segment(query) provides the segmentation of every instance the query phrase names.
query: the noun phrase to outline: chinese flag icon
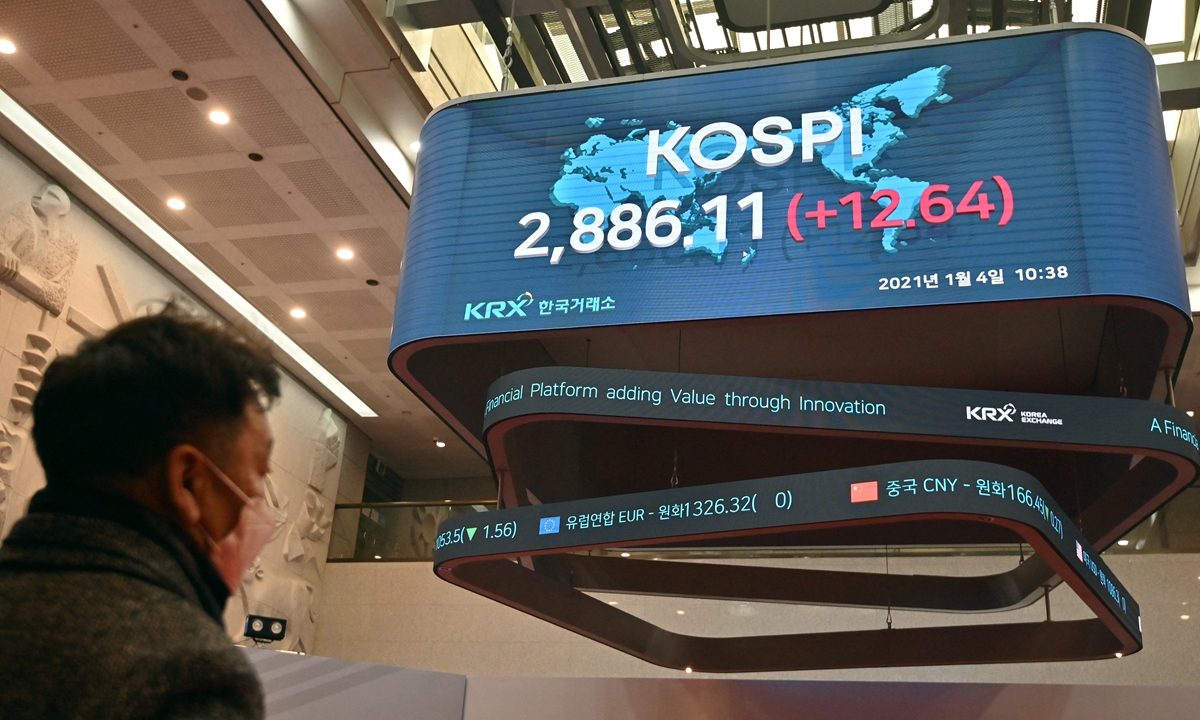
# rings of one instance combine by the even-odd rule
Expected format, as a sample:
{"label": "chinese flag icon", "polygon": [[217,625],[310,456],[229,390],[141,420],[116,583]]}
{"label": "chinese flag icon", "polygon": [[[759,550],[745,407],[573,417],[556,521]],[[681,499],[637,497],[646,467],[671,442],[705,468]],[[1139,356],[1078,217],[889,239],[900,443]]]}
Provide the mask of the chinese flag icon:
{"label": "chinese flag icon", "polygon": [[878,500],[878,481],[867,482],[851,484],[850,489],[850,495],[851,503],[872,502]]}

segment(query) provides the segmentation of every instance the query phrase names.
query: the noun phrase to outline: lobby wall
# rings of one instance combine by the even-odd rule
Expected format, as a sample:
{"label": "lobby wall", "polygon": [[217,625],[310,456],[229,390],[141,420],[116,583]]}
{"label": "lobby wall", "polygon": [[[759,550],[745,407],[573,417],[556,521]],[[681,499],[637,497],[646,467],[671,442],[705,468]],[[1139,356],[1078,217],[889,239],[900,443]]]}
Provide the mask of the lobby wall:
{"label": "lobby wall", "polygon": [[[381,562],[329,564],[314,653],[337,658],[477,676],[507,676],[680,678],[685,674],[652,665],[435,578],[430,563]],[[707,676],[712,678],[940,682],[989,682],[1139,685],[1200,685],[1200,555],[1193,554],[1107,555],[1106,560],[1141,605],[1146,649],[1127,658],[1088,662],[818,671],[791,673]],[[597,594],[602,600],[619,602],[621,608],[675,632],[714,636],[884,628],[885,611],[760,603],[741,603]],[[881,557],[780,561],[774,563],[816,569],[905,574],[975,575],[1009,570],[1019,559],[1012,557],[892,557],[887,566]],[[894,627],[1045,620],[1045,606],[1041,603],[1005,614],[946,614],[893,611]],[[1061,586],[1050,594],[1053,620],[1067,620],[1093,616],[1068,587]]]}
{"label": "lobby wall", "polygon": [[[40,383],[42,369],[59,354],[72,352],[86,337],[100,334],[120,321],[151,312],[171,298],[199,314],[212,316],[211,311],[72,196],[69,212],[42,229],[30,203],[41,187],[54,181],[5,142],[0,142],[0,248],[20,261],[20,274],[0,282],[0,473],[0,539],[25,512],[30,497],[46,483],[31,440],[29,404]],[[247,575],[226,612],[227,627],[234,638],[244,642],[240,632],[246,612],[289,618],[290,624],[282,649],[312,649],[334,503],[343,469],[343,448],[347,440],[347,423],[306,388],[285,373],[281,397],[269,414],[275,442],[267,494],[277,525],[274,538]],[[41,245],[30,243],[36,234]]]}

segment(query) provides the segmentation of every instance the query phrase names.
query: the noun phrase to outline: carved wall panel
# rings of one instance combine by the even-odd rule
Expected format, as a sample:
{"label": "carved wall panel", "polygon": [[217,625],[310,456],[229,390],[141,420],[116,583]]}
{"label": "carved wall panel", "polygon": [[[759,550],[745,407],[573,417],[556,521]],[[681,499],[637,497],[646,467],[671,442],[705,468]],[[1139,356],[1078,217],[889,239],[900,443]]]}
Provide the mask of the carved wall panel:
{"label": "carved wall panel", "polygon": [[[212,316],[207,308],[71,197],[0,140],[0,386],[11,390],[0,411],[0,542],[45,481],[29,436],[32,403],[47,365],[60,353],[71,353],[82,340],[99,336],[117,324],[158,310],[168,301],[198,315]],[[312,648],[315,601],[319,597],[346,423],[306,388],[285,375],[282,382],[283,396],[269,415],[276,445],[265,493],[277,526],[275,534],[226,610],[227,629],[237,640],[247,611],[289,619],[289,629],[282,647],[299,650]]]}

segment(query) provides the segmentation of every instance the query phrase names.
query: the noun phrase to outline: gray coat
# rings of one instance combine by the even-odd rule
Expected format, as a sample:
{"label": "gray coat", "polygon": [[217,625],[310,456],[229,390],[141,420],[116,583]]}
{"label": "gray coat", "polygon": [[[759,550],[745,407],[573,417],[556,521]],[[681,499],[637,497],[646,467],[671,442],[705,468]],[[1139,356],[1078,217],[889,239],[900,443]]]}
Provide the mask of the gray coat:
{"label": "gray coat", "polygon": [[194,544],[164,520],[123,499],[92,493],[43,491],[32,499],[29,515],[16,524],[0,549],[0,720],[60,718],[263,718],[262,688],[246,657],[225,634],[220,620],[228,592],[212,564],[193,548]]}

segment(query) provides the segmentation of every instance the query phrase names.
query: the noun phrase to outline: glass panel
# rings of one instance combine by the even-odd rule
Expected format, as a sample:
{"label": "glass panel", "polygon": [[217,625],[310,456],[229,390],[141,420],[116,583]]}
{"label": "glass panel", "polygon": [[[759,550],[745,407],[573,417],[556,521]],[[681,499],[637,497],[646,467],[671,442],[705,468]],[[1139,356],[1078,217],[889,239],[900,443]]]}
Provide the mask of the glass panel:
{"label": "glass panel", "polygon": [[1118,553],[1200,553],[1200,487],[1190,487],[1137,526],[1107,551]]}
{"label": "glass panel", "polygon": [[1149,16],[1145,41],[1149,45],[1181,42],[1184,40],[1185,16],[1184,0],[1153,0]]}
{"label": "glass panel", "polygon": [[395,560],[413,561],[432,561],[437,528],[443,520],[456,515],[486,512],[492,508],[487,504],[444,504],[363,507],[359,505],[339,506],[335,508],[329,559],[347,561]]}

